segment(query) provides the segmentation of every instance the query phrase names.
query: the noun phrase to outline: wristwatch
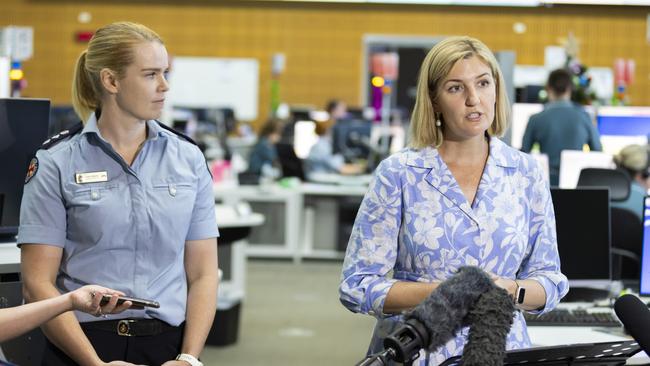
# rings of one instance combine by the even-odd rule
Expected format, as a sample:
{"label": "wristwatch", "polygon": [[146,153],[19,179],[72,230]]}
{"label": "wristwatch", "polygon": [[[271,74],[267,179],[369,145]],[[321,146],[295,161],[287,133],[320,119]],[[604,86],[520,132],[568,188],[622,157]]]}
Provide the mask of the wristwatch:
{"label": "wristwatch", "polygon": [[515,292],[514,301],[516,305],[520,305],[524,303],[526,289],[525,288],[520,286],[518,282],[515,279],[516,287],[517,285]]}
{"label": "wristwatch", "polygon": [[176,360],[184,361],[189,363],[192,366],[203,366],[203,363],[197,359],[197,358],[190,354],[180,353],[176,358]]}

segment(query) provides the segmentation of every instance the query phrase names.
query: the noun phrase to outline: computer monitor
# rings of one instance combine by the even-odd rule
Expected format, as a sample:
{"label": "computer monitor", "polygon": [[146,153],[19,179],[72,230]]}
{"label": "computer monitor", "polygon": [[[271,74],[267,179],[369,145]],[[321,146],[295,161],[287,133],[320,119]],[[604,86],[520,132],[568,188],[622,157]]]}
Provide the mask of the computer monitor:
{"label": "computer monitor", "polygon": [[332,128],[332,135],[333,151],[336,155],[338,153],[343,155],[348,162],[360,158],[367,158],[370,151],[370,139],[372,123],[366,120],[344,119],[337,122]]}
{"label": "computer monitor", "polygon": [[611,282],[610,235],[610,212],[609,189],[582,187],[575,189],[562,189],[556,188],[550,189],[555,213],[557,240],[562,272],[569,279],[571,287],[585,287],[603,289],[607,289]]}
{"label": "computer monitor", "polygon": [[514,103],[512,106],[512,111],[511,118],[512,116],[511,131],[511,146],[517,149],[521,149],[522,145],[522,142],[526,127],[531,116],[540,112],[543,110],[543,104],[535,103]]}
{"label": "computer monitor", "polygon": [[0,99],[0,172],[0,232],[0,240],[7,240],[11,241],[18,231],[21,201],[25,177],[29,163],[40,146],[47,139],[50,119],[50,101],[45,99],[10,99]]}
{"label": "computer monitor", "polygon": [[603,147],[603,151],[613,154],[618,153],[623,147],[633,144],[639,144],[644,145],[648,143],[648,137],[650,134],[650,107],[605,106],[598,109],[596,117],[598,129]]}
{"label": "computer monitor", "polygon": [[643,225],[643,234],[640,279],[640,294],[646,296],[650,296],[650,197],[646,196],[644,200]]}

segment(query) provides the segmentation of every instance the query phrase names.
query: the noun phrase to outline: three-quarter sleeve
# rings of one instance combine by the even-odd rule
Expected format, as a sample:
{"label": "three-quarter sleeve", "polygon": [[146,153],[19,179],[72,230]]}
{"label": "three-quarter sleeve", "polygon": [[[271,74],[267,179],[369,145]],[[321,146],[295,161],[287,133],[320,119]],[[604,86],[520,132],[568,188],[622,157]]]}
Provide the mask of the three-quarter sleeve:
{"label": "three-quarter sleeve", "polygon": [[396,262],[398,243],[398,236],[401,222],[402,188],[398,173],[404,169],[398,159],[390,158],[381,163],[376,171],[374,179],[364,197],[356,218],[346,252],[339,289],[341,303],[347,308],[354,312],[365,313],[379,317],[383,315],[384,302],[391,287],[397,280],[388,277]]}
{"label": "three-quarter sleeve", "polygon": [[219,236],[216,219],[215,208],[215,200],[213,190],[212,178],[209,173],[206,166],[205,160],[201,152],[195,147],[196,158],[195,156],[195,170],[198,177],[197,192],[192,214],[190,226],[185,240],[197,240],[210,238]]}
{"label": "three-quarter sleeve", "polygon": [[530,218],[529,223],[529,250],[522,264],[518,277],[520,279],[530,279],[538,281],[544,288],[546,293],[546,302],[545,307],[535,312],[540,313],[549,311],[555,308],[561,299],[570,290],[566,276],[560,272],[560,261],[557,244],[555,217],[548,184],[542,176],[541,169],[534,163],[534,168],[531,181],[531,191],[529,205]]}
{"label": "three-quarter sleeve", "polygon": [[66,212],[62,193],[60,172],[48,150],[39,150],[33,163],[31,169],[35,169],[32,177],[25,184],[21,203],[19,232],[17,244],[44,244],[64,247],[66,240]]}

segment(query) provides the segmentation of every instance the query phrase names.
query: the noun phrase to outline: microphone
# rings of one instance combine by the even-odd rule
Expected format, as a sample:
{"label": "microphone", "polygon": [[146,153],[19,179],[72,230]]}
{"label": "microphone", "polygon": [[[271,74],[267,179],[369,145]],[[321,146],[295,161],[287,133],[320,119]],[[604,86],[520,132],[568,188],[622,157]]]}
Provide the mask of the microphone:
{"label": "microphone", "polygon": [[[489,276],[479,268],[466,266],[459,269],[458,273],[442,283],[426,298],[411,311],[404,315],[405,323],[398,326],[389,336],[384,339],[384,351],[368,356],[356,366],[382,366],[387,365],[389,360],[405,363],[413,361],[418,355],[421,348],[425,348],[433,352],[453,338],[462,327],[474,323],[480,323],[476,320],[482,316],[467,316],[481,296],[489,291],[498,293],[486,297],[483,302],[491,312],[489,317],[493,317],[494,311],[503,313],[510,317],[506,327],[505,336],[511,325],[514,305],[506,306],[493,305],[495,300],[502,305],[504,296],[507,301],[511,301],[506,291],[496,287]],[[485,334],[484,330],[478,329],[478,338]],[[488,314],[484,312],[483,316]]]}
{"label": "microphone", "polygon": [[627,294],[620,297],[615,301],[614,308],[617,316],[634,339],[641,347],[645,352],[646,354],[650,356],[650,311],[644,303],[634,295]]}

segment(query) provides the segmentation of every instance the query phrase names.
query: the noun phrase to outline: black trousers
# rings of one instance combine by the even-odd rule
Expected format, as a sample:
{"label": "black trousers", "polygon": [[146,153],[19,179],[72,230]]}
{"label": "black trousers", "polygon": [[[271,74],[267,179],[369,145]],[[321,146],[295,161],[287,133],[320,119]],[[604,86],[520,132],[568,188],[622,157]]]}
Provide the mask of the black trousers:
{"label": "black trousers", "polygon": [[[101,360],[107,362],[118,360],[139,364],[156,366],[173,359],[180,353],[182,343],[184,326],[173,327],[159,334],[150,336],[122,336],[105,330],[91,329],[84,329],[84,332],[90,341]],[[43,357],[42,366],[73,366],[78,364],[48,340],[46,340],[46,345]]]}

